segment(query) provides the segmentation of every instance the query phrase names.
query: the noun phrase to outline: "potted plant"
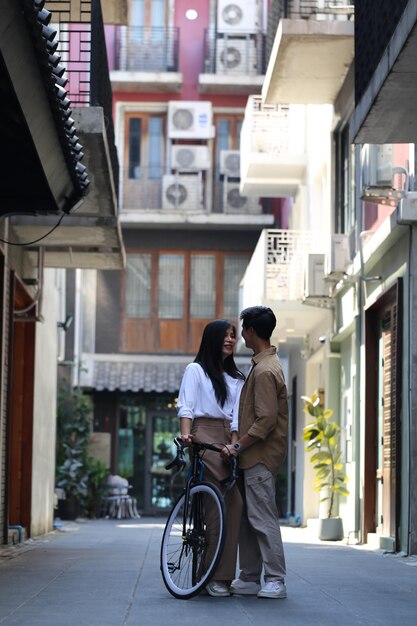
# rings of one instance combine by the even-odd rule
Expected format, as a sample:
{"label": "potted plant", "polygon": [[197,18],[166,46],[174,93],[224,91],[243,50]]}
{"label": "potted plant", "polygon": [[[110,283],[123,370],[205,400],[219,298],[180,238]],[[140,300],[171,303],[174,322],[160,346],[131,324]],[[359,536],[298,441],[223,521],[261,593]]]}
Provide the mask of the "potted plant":
{"label": "potted plant", "polygon": [[87,459],[88,485],[86,508],[88,517],[93,518],[100,516],[100,508],[101,498],[103,494],[103,486],[105,485],[109,472],[109,468],[101,461],[90,456]]}
{"label": "potted plant", "polygon": [[344,467],[341,460],[342,454],[340,447],[340,426],[331,420],[333,413],[333,409],[325,409],[321,402],[319,393],[314,393],[311,398],[307,396],[302,396],[305,406],[304,411],[314,419],[304,429],[303,440],[307,442],[306,450],[313,452],[310,459],[316,472],[316,477],[314,490],[323,494],[319,502],[327,502],[327,517],[319,522],[319,537],[323,540],[338,540],[343,538],[343,524],[341,518],[334,516],[337,496],[346,496],[350,494],[346,486],[348,479],[344,471]]}
{"label": "potted plant", "polygon": [[84,513],[88,494],[88,485],[89,477],[87,461],[87,451],[90,435],[90,426],[91,404],[90,400],[79,388],[60,391],[58,399],[57,422],[57,458],[56,485],[65,491],[65,500],[58,502],[58,510],[59,516],[65,519],[75,519],[80,513]]}

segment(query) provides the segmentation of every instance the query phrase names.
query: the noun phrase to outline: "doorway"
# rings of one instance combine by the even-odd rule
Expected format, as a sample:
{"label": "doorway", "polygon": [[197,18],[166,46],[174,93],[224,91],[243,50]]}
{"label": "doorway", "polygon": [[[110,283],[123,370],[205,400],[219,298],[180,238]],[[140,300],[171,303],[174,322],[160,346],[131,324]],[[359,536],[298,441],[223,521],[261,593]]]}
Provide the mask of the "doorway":
{"label": "doorway", "polygon": [[10,297],[11,308],[9,315],[9,365],[7,447],[7,465],[8,469],[7,496],[8,525],[22,525],[26,531],[26,536],[30,538],[31,524],[33,420],[34,372],[35,350],[35,323],[34,318],[25,318],[20,321],[14,318],[14,312],[26,309],[32,305],[33,301],[12,271],[10,277],[11,292]]}
{"label": "doorway", "polygon": [[177,453],[173,440],[179,433],[179,422],[175,406],[175,397],[166,395],[140,394],[130,394],[122,396],[119,408],[115,465],[116,473],[127,478],[132,486],[132,494],[137,500],[139,510],[145,514],[154,515],[163,513],[169,510],[181,492],[184,485],[186,472],[176,474],[164,468]]}
{"label": "doorway", "polygon": [[151,412],[147,418],[147,428],[146,465],[148,469],[145,487],[145,512],[154,513],[170,509],[180,494],[184,484],[184,478],[183,473],[179,474],[165,468],[168,463],[176,456],[176,448],[173,440],[180,430],[177,416],[169,412]]}
{"label": "doorway", "polygon": [[366,378],[365,461],[364,538],[369,533],[375,533],[395,550],[399,549],[400,497],[401,437],[400,415],[401,411],[402,324],[402,283],[400,278],[396,285],[375,303],[366,313]]}

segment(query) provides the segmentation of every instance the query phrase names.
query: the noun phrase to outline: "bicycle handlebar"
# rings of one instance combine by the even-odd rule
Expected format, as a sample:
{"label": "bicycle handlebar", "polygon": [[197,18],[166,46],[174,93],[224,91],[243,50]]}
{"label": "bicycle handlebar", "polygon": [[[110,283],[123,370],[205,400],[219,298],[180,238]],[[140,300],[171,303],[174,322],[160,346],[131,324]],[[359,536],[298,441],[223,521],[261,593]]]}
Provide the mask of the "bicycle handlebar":
{"label": "bicycle handlebar", "polygon": [[[167,470],[176,468],[176,472],[179,472],[183,470],[186,464],[184,456],[184,447],[181,441],[178,437],[174,437],[174,442],[177,448],[177,455],[170,463],[165,466]],[[230,469],[230,476],[222,481],[221,484],[225,486],[226,492],[232,488],[238,477],[238,460],[236,456],[230,456],[229,459],[231,468]],[[190,447],[197,451],[205,450],[205,449],[214,451],[220,453],[222,448],[220,448],[212,444],[200,442],[192,442]]]}

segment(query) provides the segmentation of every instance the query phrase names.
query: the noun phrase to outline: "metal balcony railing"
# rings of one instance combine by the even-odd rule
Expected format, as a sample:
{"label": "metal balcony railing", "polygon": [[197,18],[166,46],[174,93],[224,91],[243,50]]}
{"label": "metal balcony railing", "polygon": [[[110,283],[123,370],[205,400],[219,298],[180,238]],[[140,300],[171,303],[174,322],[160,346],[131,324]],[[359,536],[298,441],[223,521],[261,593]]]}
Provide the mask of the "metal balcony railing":
{"label": "metal balcony railing", "polygon": [[130,27],[122,26],[115,29],[115,37],[114,48],[115,52],[114,65],[114,70],[150,72],[178,72],[179,46],[179,29],[167,27]]}
{"label": "metal balcony railing", "polygon": [[281,17],[297,19],[335,20],[350,20],[354,15],[354,0],[289,0],[284,3],[283,15]]}
{"label": "metal balcony railing", "polygon": [[304,280],[308,253],[323,253],[325,249],[323,233],[308,231],[284,230],[274,229],[263,231],[250,261],[243,279],[241,296],[243,305],[248,301],[270,302],[275,301],[293,301],[302,300],[304,291]]}
{"label": "metal balcony railing", "polygon": [[106,130],[114,181],[117,189],[119,174],[119,166],[117,152],[115,145],[114,130],[112,115],[112,91],[109,73],[103,23],[100,0],[83,0],[77,3],[66,0],[56,0],[46,4],[52,7],[54,24],[58,24],[59,44],[57,51],[66,70],[64,77],[68,82],[65,88],[72,107],[102,107],[106,125]]}
{"label": "metal balcony railing", "polygon": [[203,73],[234,76],[250,76],[263,75],[265,72],[265,36],[261,33],[218,33],[211,29],[205,29]]}
{"label": "metal balcony railing", "polygon": [[202,172],[196,173],[174,173],[164,174],[162,166],[146,167],[139,166],[122,172],[120,187],[120,205],[123,210],[134,211],[158,211],[163,210],[185,212],[222,214],[253,215],[262,214],[262,208],[258,198],[249,198],[241,196],[239,192],[239,179],[216,180],[213,184]]}
{"label": "metal balcony railing", "polygon": [[162,208],[162,181],[163,169],[159,166],[152,168],[146,168],[139,166],[130,170],[121,169],[120,190],[120,208],[126,210],[144,211],[151,210],[158,210]]}

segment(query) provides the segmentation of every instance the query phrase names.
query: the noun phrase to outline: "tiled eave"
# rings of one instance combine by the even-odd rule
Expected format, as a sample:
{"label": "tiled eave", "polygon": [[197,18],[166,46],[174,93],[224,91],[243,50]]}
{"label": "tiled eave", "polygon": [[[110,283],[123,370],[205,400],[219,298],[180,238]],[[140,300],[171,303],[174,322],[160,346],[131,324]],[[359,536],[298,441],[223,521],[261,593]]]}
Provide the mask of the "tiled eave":
{"label": "tiled eave", "polygon": [[38,14],[33,1],[20,1],[2,3],[2,17],[0,21],[0,61],[2,97],[2,118],[0,124],[0,143],[7,158],[3,168],[3,177],[0,189],[2,215],[21,213],[49,213],[70,212],[80,201],[86,188],[76,171],[77,161],[72,150],[63,115],[62,100],[57,97],[57,91],[45,39],[42,35],[42,26],[38,20]]}
{"label": "tiled eave", "polygon": [[[98,391],[146,392],[178,392],[186,366],[194,360],[194,356],[149,355],[91,354],[84,353],[81,357],[83,365],[80,377],[80,385],[84,388],[94,389]],[[246,357],[236,357],[236,365],[246,374],[250,367],[250,359]]]}

